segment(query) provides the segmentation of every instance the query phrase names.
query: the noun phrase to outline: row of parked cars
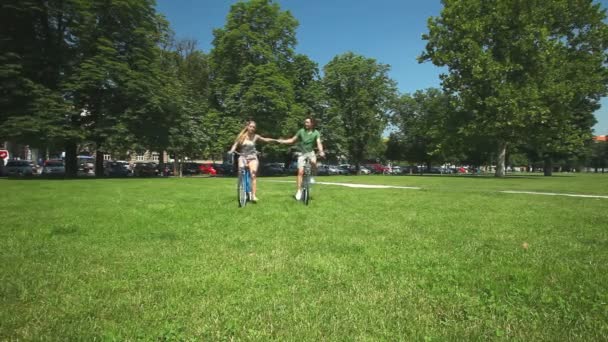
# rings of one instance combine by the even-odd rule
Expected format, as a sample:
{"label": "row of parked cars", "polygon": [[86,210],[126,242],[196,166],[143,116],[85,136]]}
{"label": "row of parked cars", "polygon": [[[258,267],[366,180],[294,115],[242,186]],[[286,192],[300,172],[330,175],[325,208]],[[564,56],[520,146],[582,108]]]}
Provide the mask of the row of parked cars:
{"label": "row of parked cars", "polygon": [[[125,177],[132,176],[139,177],[174,176],[174,163],[137,162],[131,164],[126,161],[104,161],[104,177]],[[4,168],[4,176],[18,177],[23,176],[35,176],[39,175],[51,177],[65,175],[65,165],[63,160],[47,160],[40,166],[29,160],[10,160]],[[447,168],[433,167],[429,168],[418,166],[390,166],[377,163],[361,165],[359,169],[359,174],[379,174],[392,175],[430,173],[435,174],[469,173],[474,171],[461,167]],[[207,175],[211,176],[224,175],[233,175],[236,171],[231,163],[202,163],[188,162],[181,164],[181,174],[186,176],[195,175]],[[298,169],[296,163],[292,162],[286,168],[285,163],[262,163],[258,174],[265,176],[294,175]],[[318,169],[318,175],[349,175],[357,173],[356,166],[347,164],[336,165],[328,164],[319,164]],[[95,175],[93,160],[84,159],[79,161],[78,172],[79,176],[86,176]]]}
{"label": "row of parked cars", "polygon": [[[45,176],[53,177],[51,176],[61,176],[65,175],[65,166],[64,161],[60,159],[54,160],[45,160],[40,166],[32,160],[10,160],[0,170],[0,176],[18,177]],[[79,159],[78,162],[78,175],[83,176],[94,175],[94,164],[92,160],[86,159],[85,160]]]}
{"label": "row of parked cars", "polygon": [[[114,160],[116,161],[104,161],[104,167],[103,176],[108,177],[126,177],[130,176],[141,177],[164,176],[172,176],[174,173],[174,163],[137,162],[132,164],[126,161]],[[0,176],[19,177],[45,176],[50,177],[61,177],[65,176],[65,164],[64,160],[59,159],[57,160],[46,160],[41,165],[37,165],[34,161],[28,160],[11,160],[2,168],[0,168]],[[206,175],[215,176],[219,174],[230,173],[232,166],[226,166],[222,164],[202,163],[181,163],[182,175]],[[78,176],[94,176],[96,171],[93,160],[85,160],[78,163]]]}

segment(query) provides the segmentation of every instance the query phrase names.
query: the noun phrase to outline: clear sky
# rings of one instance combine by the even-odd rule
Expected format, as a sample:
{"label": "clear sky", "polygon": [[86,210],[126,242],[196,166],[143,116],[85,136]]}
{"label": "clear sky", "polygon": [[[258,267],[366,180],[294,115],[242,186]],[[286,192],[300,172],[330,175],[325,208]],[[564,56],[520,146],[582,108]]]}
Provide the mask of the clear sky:
{"label": "clear sky", "polygon": [[[416,59],[424,49],[425,43],[421,38],[422,34],[428,31],[426,24],[429,16],[439,16],[442,6],[439,0],[275,0],[283,10],[289,10],[299,22],[296,51],[306,55],[318,63],[321,69],[336,55],[351,51],[377,60],[382,63],[391,65],[390,75],[398,84],[399,90],[403,93],[411,93],[417,90],[432,87],[440,87],[439,75],[442,71],[429,62],[419,64]],[[208,52],[212,47],[213,29],[223,27],[231,5],[238,0],[157,0],[158,11],[164,14],[170,22],[177,38],[197,39],[199,49]],[[595,113],[598,123],[594,128],[596,134],[608,134],[608,98],[603,98],[602,108]],[[603,7],[608,7],[608,0],[601,0]]]}

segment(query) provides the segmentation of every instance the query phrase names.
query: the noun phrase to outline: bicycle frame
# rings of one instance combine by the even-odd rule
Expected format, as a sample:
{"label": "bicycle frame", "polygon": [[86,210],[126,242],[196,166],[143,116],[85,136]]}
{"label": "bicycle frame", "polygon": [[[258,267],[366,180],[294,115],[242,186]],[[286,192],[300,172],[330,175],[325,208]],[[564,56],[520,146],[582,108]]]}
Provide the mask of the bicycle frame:
{"label": "bicycle frame", "polygon": [[304,174],[303,174],[301,187],[302,193],[301,201],[303,201],[305,205],[309,205],[310,195],[310,186],[311,184],[310,179],[312,174],[311,169],[311,167],[310,158],[306,157],[303,169],[304,169]]}
{"label": "bicycle frame", "polygon": [[[251,192],[251,175],[248,164],[245,160],[243,163],[243,167],[239,169],[237,184],[237,198],[239,207],[243,207],[252,199],[248,196]],[[240,165],[240,159],[239,162]]]}

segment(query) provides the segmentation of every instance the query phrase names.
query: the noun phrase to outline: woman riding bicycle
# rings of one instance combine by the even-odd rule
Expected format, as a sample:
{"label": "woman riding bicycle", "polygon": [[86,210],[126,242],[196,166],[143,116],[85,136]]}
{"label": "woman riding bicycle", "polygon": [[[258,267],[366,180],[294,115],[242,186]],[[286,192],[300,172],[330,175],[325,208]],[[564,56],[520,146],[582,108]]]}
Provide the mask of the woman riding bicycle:
{"label": "woman riding bicycle", "polygon": [[284,144],[292,144],[299,140],[297,147],[300,153],[298,157],[297,166],[298,170],[297,177],[297,191],[295,195],[296,200],[300,200],[302,193],[302,182],[304,171],[304,165],[307,158],[309,161],[315,174],[317,165],[314,149],[315,144],[321,157],[324,157],[323,144],[322,146],[320,134],[314,127],[314,123],[312,118],[309,117],[304,120],[304,128],[300,129],[291,139],[278,139],[277,142]]}
{"label": "woman riding bicycle", "polygon": [[259,201],[256,195],[257,189],[257,172],[259,163],[257,155],[257,151],[255,145],[258,140],[265,142],[277,141],[275,139],[267,138],[255,134],[256,128],[256,123],[252,120],[247,123],[245,127],[238,135],[229,153],[234,153],[238,149],[239,153],[238,164],[239,172],[246,166],[248,167],[251,175],[252,191],[249,196],[253,202]]}

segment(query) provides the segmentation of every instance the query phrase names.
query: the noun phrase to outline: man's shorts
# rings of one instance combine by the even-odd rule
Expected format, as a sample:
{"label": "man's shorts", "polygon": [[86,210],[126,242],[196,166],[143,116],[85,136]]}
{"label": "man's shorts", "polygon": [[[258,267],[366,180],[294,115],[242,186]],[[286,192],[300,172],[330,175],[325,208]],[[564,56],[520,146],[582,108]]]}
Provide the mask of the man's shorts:
{"label": "man's shorts", "polygon": [[309,152],[307,153],[303,153],[299,155],[298,154],[297,165],[298,169],[303,168],[305,164],[305,160],[308,158],[309,159],[311,163],[316,163],[316,156],[314,152]]}

